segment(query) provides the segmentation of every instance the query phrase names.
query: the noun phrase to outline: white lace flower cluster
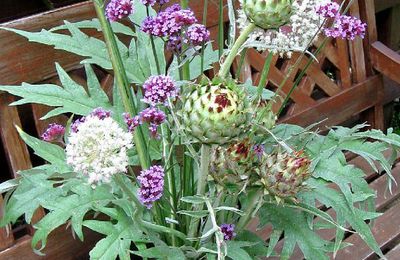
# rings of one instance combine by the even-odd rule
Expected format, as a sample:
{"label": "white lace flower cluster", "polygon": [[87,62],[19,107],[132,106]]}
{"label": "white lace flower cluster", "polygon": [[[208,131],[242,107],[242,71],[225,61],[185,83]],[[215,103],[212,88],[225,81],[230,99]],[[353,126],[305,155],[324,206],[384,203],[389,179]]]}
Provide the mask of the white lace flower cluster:
{"label": "white lace flower cluster", "polygon": [[112,175],[127,172],[128,160],[127,150],[133,146],[131,134],[123,130],[111,117],[101,118],[94,115],[90,115],[85,118],[84,122],[80,123],[76,132],[72,132],[68,139],[66,149],[67,163],[73,167],[74,171],[88,177],[88,182],[93,185],[110,182]]}
{"label": "white lace flower cluster", "polygon": [[[283,26],[278,30],[265,30],[261,28],[258,28],[250,35],[248,40],[245,45],[247,47],[254,47],[261,51],[267,50],[284,55],[290,56],[293,51],[297,51],[302,52],[313,39],[324,21],[316,12],[316,7],[330,0],[294,0],[292,9],[293,13],[288,24]],[[238,10],[238,27],[243,30],[249,23],[249,21],[243,10]]]}

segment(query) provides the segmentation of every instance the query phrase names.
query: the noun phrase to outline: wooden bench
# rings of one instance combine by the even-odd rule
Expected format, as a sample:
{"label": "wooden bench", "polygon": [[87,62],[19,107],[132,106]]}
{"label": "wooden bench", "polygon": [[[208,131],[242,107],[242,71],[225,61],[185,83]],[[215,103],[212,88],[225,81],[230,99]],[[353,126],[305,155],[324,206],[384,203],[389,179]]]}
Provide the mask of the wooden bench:
{"label": "wooden bench", "polygon": [[[342,40],[331,41],[319,56],[320,63],[312,65],[298,87],[294,92],[284,115],[280,118],[281,122],[295,123],[304,126],[328,118],[322,126],[338,125],[348,120],[368,121],[373,127],[383,129],[383,105],[400,96],[400,88],[384,89],[382,75],[375,72],[376,69],[400,82],[397,74],[392,71],[400,66],[398,56],[387,56],[394,54],[377,42],[373,0],[360,0],[351,7],[352,14],[362,17],[369,25],[369,34],[365,41],[357,40],[350,43]],[[32,83],[39,82],[57,82],[55,75],[54,62],[58,61],[77,81],[83,81],[80,71],[79,57],[42,45],[30,43],[25,39],[9,32],[0,31],[0,43],[2,47],[0,59],[0,84],[19,84],[24,81]],[[15,98],[0,92],[0,144],[5,152],[0,154],[1,180],[15,177],[16,172],[41,163],[19,138],[13,125],[22,125],[30,134],[40,135],[50,121],[65,122],[65,117],[60,117],[42,122],[38,119],[47,111],[44,106],[30,105],[19,107],[8,107]],[[378,241],[384,251],[395,256],[400,249],[396,244],[400,233],[399,226],[400,204],[395,203],[400,194],[399,189],[395,189],[393,194],[384,195],[385,176],[376,176],[360,158],[355,158],[351,162],[366,170],[371,187],[377,190],[377,209],[385,214],[375,222],[374,231]],[[31,31],[54,27],[61,24],[63,20],[76,21],[91,18],[95,16],[91,3],[85,2],[1,25]],[[74,240],[69,229],[62,227],[49,238],[49,243],[45,251],[47,259],[72,259],[85,258],[88,251],[100,236],[89,232],[84,243]],[[0,229],[0,259],[43,259],[33,254],[30,247],[30,240],[33,230],[31,226],[22,223],[12,227],[12,231],[8,236],[6,229]],[[241,79],[252,78],[257,84],[262,68],[265,55],[249,50],[241,75]],[[350,235],[346,241],[353,242],[356,246],[345,250],[338,255],[338,259],[374,259],[373,254],[356,235]],[[275,57],[267,87],[276,88],[294,63],[295,55],[293,60],[283,60]],[[215,40],[218,31],[217,24],[218,0],[210,1],[208,25]],[[108,90],[113,82],[111,74],[97,68],[97,73],[101,78],[103,87]],[[202,16],[203,1],[193,1],[192,6],[198,17]],[[284,98],[294,80],[295,73],[289,79],[280,95]],[[400,181],[400,165],[395,165],[394,176]],[[37,221],[46,213],[40,209],[33,220]],[[259,232],[262,237],[268,240],[269,230],[264,230]],[[301,253],[297,250],[293,259],[302,259]],[[101,37],[97,31],[88,31],[92,36]],[[300,69],[305,66],[308,58],[304,58],[300,64]],[[332,235],[328,232],[322,235],[331,240]]]}

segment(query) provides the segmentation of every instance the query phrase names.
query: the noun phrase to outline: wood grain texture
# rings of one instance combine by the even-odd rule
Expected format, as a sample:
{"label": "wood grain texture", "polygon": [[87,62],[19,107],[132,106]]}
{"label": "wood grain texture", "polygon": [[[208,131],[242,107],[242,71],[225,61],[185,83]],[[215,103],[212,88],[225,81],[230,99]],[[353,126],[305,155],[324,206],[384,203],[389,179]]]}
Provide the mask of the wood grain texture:
{"label": "wood grain texture", "polygon": [[327,99],[315,105],[308,108],[304,111],[298,114],[283,119],[282,122],[285,123],[297,124],[302,126],[306,126],[316,122],[323,121],[320,127],[322,128],[339,124],[352,116],[372,107],[376,104],[376,100],[374,98],[377,94],[377,89],[379,84],[382,84],[381,76],[375,76],[363,82],[347,89],[335,96]]}

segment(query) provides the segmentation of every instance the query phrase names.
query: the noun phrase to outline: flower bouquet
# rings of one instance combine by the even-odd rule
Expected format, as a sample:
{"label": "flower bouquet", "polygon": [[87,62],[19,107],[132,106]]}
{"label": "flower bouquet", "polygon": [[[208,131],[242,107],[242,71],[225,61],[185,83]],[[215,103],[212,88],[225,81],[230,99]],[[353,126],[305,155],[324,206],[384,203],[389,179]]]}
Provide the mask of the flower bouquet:
{"label": "flower bouquet", "polygon": [[[213,50],[210,33],[206,28],[208,1],[204,0],[204,14],[201,23],[188,6],[188,0],[173,5],[167,0],[93,0],[98,19],[72,23],[39,32],[27,32],[10,28],[3,28],[38,42],[85,57],[82,62],[86,70],[87,88],[73,81],[60,65],[56,64],[61,86],[51,84],[11,86],[0,86],[0,90],[22,97],[14,105],[33,103],[56,107],[42,118],[66,114],[71,116],[66,125],[51,124],[40,140],[18,129],[21,137],[47,164],[19,172],[20,177],[1,185],[1,192],[8,192],[1,227],[16,222],[22,215],[29,224],[35,211],[41,206],[48,212],[35,226],[31,247],[39,254],[45,246],[49,233],[67,222],[78,239],[84,240],[83,227],[99,232],[103,237],[90,252],[91,259],[129,259],[133,256],[161,259],[253,259],[275,255],[288,260],[297,244],[307,259],[323,259],[349,245],[343,242],[346,232],[356,232],[379,256],[383,255],[366,222],[380,216],[374,210],[375,192],[370,189],[362,171],[346,162],[345,152],[350,152],[363,157],[378,172],[377,164],[389,175],[388,188],[392,187],[391,165],[400,146],[400,137],[390,131],[386,134],[377,130],[361,131],[366,125],[333,128],[324,136],[313,130],[315,125],[305,128],[295,125],[275,124],[287,101],[286,97],[278,114],[271,109],[280,97],[266,88],[272,58],[274,53],[288,59],[293,51],[310,56],[312,62],[330,37],[352,40],[365,35],[366,25],[357,18],[345,15],[351,3],[341,4],[327,0],[255,0],[227,1],[230,22],[229,33],[224,34],[222,0],[217,50]],[[238,54],[242,59],[249,48],[268,53],[258,86],[249,81],[241,83],[230,70]],[[115,79],[111,98],[102,90],[92,65],[112,71]],[[273,228],[268,243],[246,228],[250,222],[257,220],[259,230],[268,225]],[[105,41],[89,37],[83,31],[86,27],[102,31]],[[318,233],[320,229],[335,229],[335,240],[325,241]],[[317,38],[323,41],[318,49],[310,47]],[[394,155],[387,160],[383,153],[390,148]],[[219,60],[215,76],[208,70]],[[327,214],[322,208],[331,208],[334,215]],[[167,64],[166,54],[174,58]],[[58,32],[66,29],[70,34]]]}

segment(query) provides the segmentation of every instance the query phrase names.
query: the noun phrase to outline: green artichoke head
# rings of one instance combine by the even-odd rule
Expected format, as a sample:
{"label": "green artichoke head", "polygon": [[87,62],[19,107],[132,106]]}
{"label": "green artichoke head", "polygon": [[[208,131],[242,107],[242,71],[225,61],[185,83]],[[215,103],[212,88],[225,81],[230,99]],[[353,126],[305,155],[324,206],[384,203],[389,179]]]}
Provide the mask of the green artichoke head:
{"label": "green artichoke head", "polygon": [[279,200],[285,198],[294,198],[296,194],[305,188],[304,182],[311,176],[310,167],[311,161],[305,156],[303,152],[297,152],[290,154],[286,152],[277,151],[270,154],[265,155],[262,161],[262,165],[257,171],[260,177],[259,182],[264,187],[266,192]]}
{"label": "green artichoke head", "polygon": [[292,8],[293,0],[243,0],[243,9],[247,17],[256,25],[264,29],[277,29],[282,26],[288,23],[292,14]]}
{"label": "green artichoke head", "polygon": [[209,170],[210,176],[215,182],[229,191],[236,192],[240,192],[244,187],[250,183],[250,178],[255,174],[254,169],[256,165],[256,157],[248,139],[242,141],[233,143],[227,147],[218,146],[213,148]]}
{"label": "green artichoke head", "polygon": [[248,129],[250,124],[249,103],[245,94],[234,82],[229,82],[217,79],[211,81],[204,81],[200,84],[196,84],[187,86],[182,98],[183,104],[180,113],[183,124],[188,135],[204,144],[226,144],[234,141]]}

